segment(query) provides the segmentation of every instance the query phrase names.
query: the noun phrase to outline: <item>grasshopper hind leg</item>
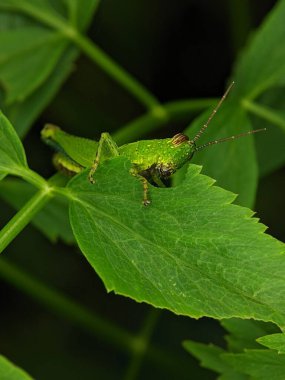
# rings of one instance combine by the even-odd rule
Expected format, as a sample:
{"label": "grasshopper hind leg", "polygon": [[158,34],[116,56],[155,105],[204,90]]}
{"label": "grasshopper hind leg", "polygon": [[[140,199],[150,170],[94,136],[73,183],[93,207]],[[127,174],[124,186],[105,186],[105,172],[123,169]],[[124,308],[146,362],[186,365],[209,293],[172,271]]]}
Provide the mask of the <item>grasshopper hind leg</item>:
{"label": "grasshopper hind leg", "polygon": [[146,178],[142,177],[141,177],[143,184],[143,199],[142,204],[143,202],[144,206],[148,206],[151,202],[149,199],[148,194],[148,186],[149,184]]}
{"label": "grasshopper hind leg", "polygon": [[143,198],[142,202],[144,206],[148,206],[151,202],[148,195],[149,195],[149,183],[147,179],[140,173],[139,173],[135,167],[131,167],[133,168],[130,171],[130,172],[133,176],[137,178],[142,182],[143,188]]}
{"label": "grasshopper hind leg", "polygon": [[88,176],[89,181],[93,184],[95,183],[95,180],[93,176],[98,167],[100,161],[105,159],[108,158],[114,157],[119,155],[117,144],[115,142],[108,133],[104,132],[103,134],[102,132],[98,145],[98,147],[94,161],[90,170]]}
{"label": "grasshopper hind leg", "polygon": [[142,204],[143,202],[144,206],[148,206],[151,202],[149,198],[149,183],[154,184],[159,187],[166,187],[166,186],[160,177],[159,174],[156,169],[156,166],[153,166],[143,171],[137,171],[135,167],[131,170],[131,174],[139,178],[143,185],[143,199]]}
{"label": "grasshopper hind leg", "polygon": [[148,206],[151,202],[149,198],[149,183],[147,179],[139,174],[134,172],[132,172],[132,176],[133,175],[141,181],[143,185],[143,198],[142,202],[144,206]]}
{"label": "grasshopper hind leg", "polygon": [[58,171],[66,176],[70,176],[71,177],[81,172],[84,168],[84,167],[74,161],[63,153],[59,152],[53,155],[53,164],[54,166]]}

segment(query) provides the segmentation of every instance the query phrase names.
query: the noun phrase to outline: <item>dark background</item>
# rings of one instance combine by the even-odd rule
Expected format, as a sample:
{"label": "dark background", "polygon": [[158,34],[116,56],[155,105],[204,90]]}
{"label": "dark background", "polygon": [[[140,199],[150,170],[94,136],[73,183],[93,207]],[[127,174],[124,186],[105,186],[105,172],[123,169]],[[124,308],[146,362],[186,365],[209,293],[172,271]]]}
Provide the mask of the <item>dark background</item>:
{"label": "dark background", "polygon": [[[89,36],[115,60],[136,77],[162,101],[184,98],[219,97],[223,92],[226,79],[230,75],[233,64],[251,33],[262,21],[276,1],[270,0],[195,0],[178,0],[174,1],[156,0],[103,0],[89,30]],[[37,379],[43,380],[54,379],[122,379],[128,364],[128,358],[102,340],[41,306],[1,279],[0,352],[29,372]],[[53,173],[48,148],[39,143],[39,132],[45,122],[53,122],[74,133],[97,139],[102,131],[113,131],[141,114],[143,110],[137,102],[85,57],[81,56],[74,67],[74,71],[55,99],[44,112],[24,142],[31,167],[46,177]],[[51,286],[60,290],[99,315],[134,332],[138,331],[150,307],[113,294],[107,294],[101,281],[88,264],[77,248],[66,246],[60,242],[55,245],[50,243],[30,225],[17,238],[8,248],[5,255],[12,262]],[[217,321],[205,318],[197,321],[162,311],[152,340],[163,346],[181,358],[179,375],[145,361],[139,379],[215,379],[215,374],[200,368],[197,362],[185,352],[180,342],[187,339],[224,345],[224,332]],[[285,239],[281,216],[285,208],[283,192],[285,181],[284,170],[279,171],[261,180],[255,208],[262,221],[270,227],[269,232],[281,240]],[[158,133],[166,136],[185,127],[181,125],[171,125]],[[6,221],[15,212],[6,206],[0,211]]]}

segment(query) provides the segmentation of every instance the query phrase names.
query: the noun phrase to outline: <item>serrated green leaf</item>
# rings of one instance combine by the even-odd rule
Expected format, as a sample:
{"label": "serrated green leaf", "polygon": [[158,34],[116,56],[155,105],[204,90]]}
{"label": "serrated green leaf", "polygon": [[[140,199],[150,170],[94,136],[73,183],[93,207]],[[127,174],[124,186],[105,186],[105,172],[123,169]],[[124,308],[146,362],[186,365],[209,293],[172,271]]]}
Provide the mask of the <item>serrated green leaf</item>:
{"label": "serrated green leaf", "polygon": [[140,302],[147,302],[157,307],[166,308],[176,313],[196,317],[207,316],[218,318],[238,317],[259,319],[284,325],[285,317],[285,300],[280,296],[285,290],[285,282],[283,274],[285,269],[284,252],[284,244],[264,233],[265,227],[254,219],[250,210],[231,204],[235,195],[213,185],[213,180],[199,173],[200,168],[194,165],[190,165],[185,181],[179,186],[165,189],[151,188],[152,205],[147,208],[142,205],[142,183],[128,174],[129,164],[124,158],[120,157],[106,162],[99,167],[96,173],[96,185],[91,185],[87,180],[85,171],[69,183],[71,201],[70,212],[71,225],[79,246],[90,263],[102,279],[107,289],[132,298]]}
{"label": "serrated green leaf", "polygon": [[236,372],[231,365],[224,360],[222,354],[226,352],[219,347],[211,344],[209,345],[192,341],[186,341],[182,344],[186,350],[197,359],[200,361],[201,366],[212,370],[222,375],[217,378],[220,380],[245,380],[247,377],[244,375]]}
{"label": "serrated green leaf", "polygon": [[259,321],[249,320],[245,320],[234,318],[230,319],[222,320],[221,325],[230,333],[225,337],[228,346],[228,350],[234,352],[242,352],[246,348],[261,348],[259,344],[255,341],[260,337],[267,334],[279,331],[276,325]]}
{"label": "serrated green leaf", "polygon": [[243,54],[237,65],[234,75],[236,82],[236,86],[234,96],[238,97],[255,98],[267,89],[277,84],[285,75],[285,47],[284,43],[285,35],[285,0],[280,0],[275,7],[269,14],[250,42],[248,47]]}
{"label": "serrated green leaf", "polygon": [[5,116],[0,111],[0,177],[2,177],[9,173],[14,174],[19,173],[23,169],[27,169],[27,164],[24,149],[21,142],[18,137],[18,136],[13,127]]}
{"label": "serrated green leaf", "polygon": [[[253,139],[252,135],[241,139],[227,142],[222,144],[215,145],[195,154],[192,160],[193,163],[198,163],[203,166],[204,173],[217,180],[218,185],[223,187],[239,195],[237,202],[242,205],[252,207],[254,203],[258,175],[256,158]],[[230,100],[225,103],[220,111],[211,122],[210,126],[201,138],[197,143],[198,146],[202,145],[207,142],[216,140],[216,139],[234,135],[251,130],[251,124],[243,110],[236,104]],[[209,110],[200,116],[186,129],[185,133],[192,139],[208,118],[210,112]]]}
{"label": "serrated green leaf", "polygon": [[217,346],[211,344],[206,346],[205,344],[192,341],[185,341],[183,344],[184,348],[191,354],[199,360],[201,361],[201,366],[212,370],[218,373],[228,372],[232,370],[231,366],[221,358],[221,354],[226,352],[224,350]]}
{"label": "serrated green leaf", "polygon": [[[54,197],[35,217],[31,223],[53,242],[54,242],[60,239],[68,244],[74,243],[74,238],[70,226],[68,215],[68,205],[65,198]],[[8,203],[18,210],[20,210],[24,205],[37,191],[34,187],[27,183],[19,180],[7,180],[0,182],[0,197]]]}
{"label": "serrated green leaf", "polygon": [[[277,326],[272,324],[259,321],[249,320],[245,320],[234,318],[223,320],[222,319],[221,324],[230,334],[225,337],[227,342],[227,351],[232,352],[243,353],[245,348],[261,348],[260,344],[256,343],[256,339],[262,344],[258,338],[263,335],[271,332],[278,331]],[[238,372],[231,363],[226,360],[224,354],[228,352],[216,346],[199,343],[191,341],[187,341],[184,347],[195,357],[201,361],[201,365],[205,367],[214,370],[222,375],[217,378],[220,380],[245,380],[249,378],[243,371]]]}
{"label": "serrated green leaf", "polygon": [[276,333],[276,334],[267,335],[259,338],[257,340],[259,343],[271,349],[276,350],[280,353],[285,354],[285,334],[280,333]]}
{"label": "serrated green leaf", "polygon": [[0,379],[3,380],[32,380],[32,376],[31,378],[25,371],[16,366],[6,358],[4,356],[0,355]]}
{"label": "serrated green leaf", "polygon": [[247,374],[251,376],[250,379],[255,380],[284,380],[285,368],[285,355],[269,350],[245,350],[245,353],[237,354],[222,354],[222,357],[238,371]]}

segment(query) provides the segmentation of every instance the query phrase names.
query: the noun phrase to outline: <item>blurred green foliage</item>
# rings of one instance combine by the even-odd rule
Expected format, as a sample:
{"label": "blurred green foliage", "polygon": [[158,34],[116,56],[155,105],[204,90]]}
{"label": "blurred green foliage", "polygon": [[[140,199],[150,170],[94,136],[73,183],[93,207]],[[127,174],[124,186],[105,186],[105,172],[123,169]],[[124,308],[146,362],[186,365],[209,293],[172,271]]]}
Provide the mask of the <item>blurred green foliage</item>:
{"label": "blurred green foliage", "polygon": [[[196,162],[204,165],[204,171],[218,180],[218,184],[241,194],[237,201],[253,207],[257,191],[256,211],[273,235],[284,241],[283,217],[284,203],[284,107],[285,47],[284,0],[278,1],[194,1],[165,2],[161,0],[133,1],[61,0],[0,0],[0,105],[24,140],[30,168],[46,176],[51,175],[50,154],[39,142],[39,131],[45,122],[53,122],[76,134],[97,139],[102,131],[112,132],[121,143],[146,136],[150,138],[168,136],[186,128],[193,117],[214,102],[212,97],[219,97],[235,61],[234,77],[237,82],[229,100],[212,124],[205,138],[209,140],[252,128],[268,127],[268,132],[251,139],[200,153]],[[279,331],[276,327],[255,322],[234,320],[222,326],[231,333],[227,347],[223,340],[224,331],[217,322],[207,319],[196,321],[164,312],[153,314],[148,306],[106,293],[100,281],[75,248],[61,244],[52,245],[30,226],[5,250],[10,262],[1,259],[0,265],[2,309],[0,329],[1,353],[39,379],[87,379],[177,378],[213,379],[214,373],[200,367],[181,347],[181,341],[187,339],[215,343],[215,348],[187,342],[185,347],[204,362],[206,367],[224,375],[223,379],[259,379],[269,371],[281,379],[284,372],[284,365],[274,350],[262,350],[254,340],[260,336]],[[33,221],[53,241],[59,237],[68,243],[72,243],[72,235],[66,224],[65,204],[58,199]],[[34,193],[28,184],[9,179],[0,185],[0,196],[18,209]],[[209,114],[209,109],[186,129],[190,137]],[[3,203],[1,207],[1,225],[5,225],[14,211]],[[148,347],[145,353],[137,354],[134,341],[138,336]],[[19,146],[15,169],[27,165]],[[10,149],[8,141],[2,150],[2,155]],[[274,365],[282,367],[280,373],[274,370]],[[27,295],[37,300],[41,305],[35,304]],[[262,27],[254,31],[266,16]],[[28,178],[33,184],[40,179]],[[263,362],[265,367],[251,364]],[[83,36],[87,29],[90,39]]]}

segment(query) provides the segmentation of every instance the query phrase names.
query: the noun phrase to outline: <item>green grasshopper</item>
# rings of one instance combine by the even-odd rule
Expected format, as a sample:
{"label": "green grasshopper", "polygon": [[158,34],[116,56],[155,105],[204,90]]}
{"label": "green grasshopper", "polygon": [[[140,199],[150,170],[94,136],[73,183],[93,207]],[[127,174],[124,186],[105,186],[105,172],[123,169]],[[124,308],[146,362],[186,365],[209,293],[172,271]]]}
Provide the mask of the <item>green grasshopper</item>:
{"label": "green grasshopper", "polygon": [[48,123],[41,132],[43,141],[54,148],[57,152],[54,156],[53,161],[56,168],[63,173],[69,175],[74,175],[80,172],[87,167],[91,167],[88,177],[91,183],[95,183],[94,174],[99,164],[109,158],[117,156],[123,156],[128,158],[132,162],[131,174],[141,179],[143,183],[143,203],[146,207],[150,202],[148,195],[148,182],[153,183],[160,187],[165,187],[163,180],[167,179],[174,173],[191,159],[195,153],[211,145],[235,139],[258,132],[266,130],[264,129],[253,130],[241,134],[212,141],[197,147],[196,143],[207,128],[210,122],[229,92],[234,83],[232,82],[212,112],[207,121],[193,139],[181,133],[177,134],[171,138],[148,140],[143,140],[118,146],[108,133],[102,133],[99,142],[84,138],[71,135],[63,131],[58,127]]}

